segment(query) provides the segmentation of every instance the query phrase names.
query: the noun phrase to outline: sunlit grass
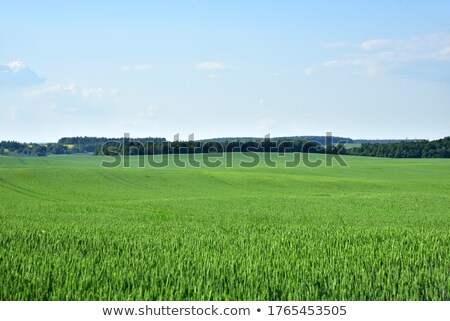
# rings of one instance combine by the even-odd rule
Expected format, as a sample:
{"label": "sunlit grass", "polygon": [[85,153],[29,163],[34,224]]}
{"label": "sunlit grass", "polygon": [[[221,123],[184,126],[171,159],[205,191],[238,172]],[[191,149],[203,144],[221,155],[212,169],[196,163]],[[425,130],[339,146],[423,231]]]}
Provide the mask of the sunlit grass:
{"label": "sunlit grass", "polygon": [[450,161],[437,159],[407,160],[354,157],[346,157],[349,167],[291,168],[220,168],[180,169],[173,166],[161,169],[136,169],[137,159],[132,159],[133,168],[106,169],[99,167],[100,157],[59,157],[26,158],[24,164],[13,157],[0,157],[0,299],[5,300],[450,300]]}

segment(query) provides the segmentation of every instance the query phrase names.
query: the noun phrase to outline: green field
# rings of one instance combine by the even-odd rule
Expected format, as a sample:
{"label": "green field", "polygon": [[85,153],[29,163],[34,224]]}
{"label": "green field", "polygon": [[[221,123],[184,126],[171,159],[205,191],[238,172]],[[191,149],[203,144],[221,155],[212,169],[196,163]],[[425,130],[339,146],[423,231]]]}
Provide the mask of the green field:
{"label": "green field", "polygon": [[450,159],[396,159],[345,157],[349,167],[323,167],[270,168],[263,165],[253,168],[160,168],[100,168],[101,157],[79,156],[30,158],[0,157],[0,300],[450,300]]}

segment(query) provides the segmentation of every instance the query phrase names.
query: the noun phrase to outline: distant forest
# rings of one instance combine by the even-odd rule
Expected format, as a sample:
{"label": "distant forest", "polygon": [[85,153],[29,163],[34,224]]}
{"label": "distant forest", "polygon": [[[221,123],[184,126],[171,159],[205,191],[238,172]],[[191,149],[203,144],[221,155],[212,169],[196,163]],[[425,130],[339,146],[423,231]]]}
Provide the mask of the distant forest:
{"label": "distant forest", "polygon": [[383,143],[385,144],[377,143],[364,143],[359,147],[352,148],[348,150],[348,154],[360,156],[385,157],[392,158],[450,158],[450,136],[441,139],[430,141],[425,140],[417,141],[406,141],[391,143]]}
{"label": "distant forest", "polygon": [[[407,140],[403,141],[391,140],[354,140],[343,137],[333,137],[333,143],[328,142],[326,136],[297,136],[293,137],[278,137],[269,139],[246,137],[222,138],[194,141],[183,141],[169,142],[164,138],[153,137],[126,139],[124,144],[124,138],[88,137],[68,137],[62,138],[56,143],[41,144],[31,143],[21,143],[14,141],[0,141],[0,155],[41,156],[86,153],[97,155],[114,155],[123,154],[138,155],[154,154],[228,152],[290,152],[323,153],[376,157],[401,158],[450,158],[450,137],[431,141],[425,140]],[[362,144],[358,147],[353,147],[352,144]]]}
{"label": "distant forest", "polygon": [[211,153],[234,152],[289,152],[322,153],[338,154],[340,150],[346,149],[343,144],[325,146],[316,142],[302,141],[298,140],[286,142],[277,142],[273,140],[266,139],[261,141],[226,141],[222,142],[212,141],[199,141],[151,142],[144,144],[138,141],[126,141],[124,145],[119,142],[109,142],[96,150],[95,155],[118,155],[122,154],[129,155],[175,154]]}
{"label": "distant forest", "polygon": [[[412,140],[408,139],[353,139],[346,137],[333,136],[333,142],[336,144],[340,142],[349,144],[378,143],[391,143],[407,141],[420,141],[416,139]],[[322,145],[326,145],[326,136],[284,136],[282,137],[275,137],[271,138],[271,141],[278,142],[292,141],[293,142],[298,140],[301,141],[315,142]],[[242,142],[253,141],[259,142],[264,141],[265,138],[257,137],[225,137],[223,138],[215,138],[200,140],[198,141],[211,142],[216,142],[223,143],[227,141],[238,141]]]}
{"label": "distant forest", "polygon": [[[57,155],[87,153],[92,153],[92,154],[104,144],[111,141],[122,141],[123,138],[90,137],[66,137],[59,139],[57,143],[35,144],[37,143],[20,143],[16,141],[0,141],[0,155],[3,154],[9,155],[14,154],[34,156],[45,156],[50,154]],[[165,141],[165,138],[158,138],[148,137],[146,138],[133,139],[133,141],[150,142],[148,141],[156,142]]]}

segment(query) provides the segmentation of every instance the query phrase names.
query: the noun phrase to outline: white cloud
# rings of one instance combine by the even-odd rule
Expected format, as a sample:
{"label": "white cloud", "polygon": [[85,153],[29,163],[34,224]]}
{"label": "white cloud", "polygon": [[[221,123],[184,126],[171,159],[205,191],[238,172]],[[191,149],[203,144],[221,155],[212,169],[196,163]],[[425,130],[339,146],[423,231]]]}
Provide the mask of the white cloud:
{"label": "white cloud", "polygon": [[64,85],[58,84],[31,91],[25,93],[25,96],[29,97],[51,95],[64,94],[68,94],[81,97],[87,99],[96,100],[100,100],[106,97],[111,96],[116,96],[119,90],[113,89],[105,89],[101,87],[95,88],[87,88],[83,89],[74,84]]}
{"label": "white cloud", "polygon": [[262,117],[257,120],[257,125],[256,129],[259,130],[267,130],[269,126],[275,122],[275,118],[270,116],[265,116],[267,117]]}
{"label": "white cloud", "polygon": [[15,87],[17,88],[40,84],[46,80],[41,77],[22,62],[15,60],[17,61],[12,61],[5,64],[0,64],[0,87]]}
{"label": "white cloud", "polygon": [[154,67],[153,65],[143,64],[137,64],[139,65],[129,66],[123,66],[121,69],[121,70],[126,72],[137,71],[148,71],[154,69]]}
{"label": "white cloud", "polygon": [[339,66],[354,66],[363,68],[364,74],[367,76],[374,76],[380,74],[385,71],[386,65],[389,62],[393,63],[396,61],[396,57],[394,57],[388,53],[380,53],[382,54],[363,56],[364,55],[353,56],[348,58],[332,60],[322,62],[321,65],[325,68],[329,68]]}
{"label": "white cloud", "polygon": [[134,125],[138,125],[141,124],[147,120],[153,118],[159,109],[160,109],[159,106],[155,105],[151,105],[147,107],[139,113],[138,113],[136,118],[134,122]]}
{"label": "white cloud", "polygon": [[95,88],[83,88],[74,84],[62,85],[62,83],[33,90],[29,90],[23,93],[23,97],[38,108],[45,108],[53,113],[61,113],[66,114],[68,113],[80,115],[98,115],[108,113],[115,107],[118,101],[117,97],[118,91],[113,89],[109,89],[100,87]]}
{"label": "white cloud", "polygon": [[62,84],[56,84],[58,85],[54,85],[39,89],[31,91],[26,92],[25,95],[29,97],[45,95],[54,93],[67,92],[73,94],[77,94],[78,90],[75,84],[70,84],[66,86],[60,85]]}
{"label": "white cloud", "polygon": [[10,120],[15,121],[17,118],[17,112],[18,114],[17,106],[11,106],[9,111],[10,113]]}
{"label": "white cloud", "polygon": [[26,66],[23,62],[19,61],[12,61],[8,63],[6,63],[6,66],[14,72],[18,72],[22,69],[26,68]]}
{"label": "white cloud", "polygon": [[222,77],[222,76],[216,73],[209,73],[207,77],[211,79],[221,79]]}
{"label": "white cloud", "polygon": [[365,41],[361,44],[362,49],[367,50],[372,50],[381,47],[385,47],[393,45],[395,43],[393,40],[389,39],[375,39],[371,40]]}
{"label": "white cloud", "polygon": [[115,96],[118,92],[118,90],[112,89],[104,89],[100,87],[98,88],[92,88],[84,89],[80,90],[80,92],[81,96],[85,98],[90,99],[100,100],[107,96]]}
{"label": "white cloud", "polygon": [[368,76],[378,75],[415,62],[441,62],[450,60],[450,35],[444,34],[432,34],[427,36],[404,39],[373,39],[362,42],[359,46],[353,48],[353,52],[347,54],[340,58],[323,61],[319,65],[325,68],[340,66],[350,66],[362,68],[364,74]]}
{"label": "white cloud", "polygon": [[305,74],[303,75],[309,76],[313,75],[315,71],[314,67],[310,66],[308,67],[306,67],[303,72]]}
{"label": "white cloud", "polygon": [[337,59],[333,60],[330,60],[322,62],[321,65],[324,67],[329,67],[334,66],[340,64],[340,60],[336,60]]}
{"label": "white cloud", "polygon": [[437,54],[437,59],[442,60],[450,60],[450,46],[448,46],[444,48]]}
{"label": "white cloud", "polygon": [[150,118],[154,116],[156,112],[159,108],[159,107],[155,105],[151,105],[146,108],[146,110],[141,114],[145,117]]}
{"label": "white cloud", "polygon": [[195,68],[195,69],[205,71],[211,71],[215,72],[225,70],[226,68],[224,63],[223,62],[215,61],[206,61],[208,62],[203,62],[196,65]]}

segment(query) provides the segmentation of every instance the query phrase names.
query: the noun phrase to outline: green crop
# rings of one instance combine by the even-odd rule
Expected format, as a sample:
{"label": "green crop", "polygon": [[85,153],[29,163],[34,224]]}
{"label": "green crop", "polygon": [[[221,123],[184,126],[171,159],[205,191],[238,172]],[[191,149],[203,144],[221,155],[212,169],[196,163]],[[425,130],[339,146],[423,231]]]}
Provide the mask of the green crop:
{"label": "green crop", "polygon": [[0,300],[450,300],[450,161],[443,159],[395,159],[344,157],[350,167],[286,168],[259,166],[255,168],[177,168],[172,165],[166,168],[136,168],[137,158],[133,159],[131,168],[100,168],[101,157],[50,157],[17,159],[12,157],[0,157]]}

